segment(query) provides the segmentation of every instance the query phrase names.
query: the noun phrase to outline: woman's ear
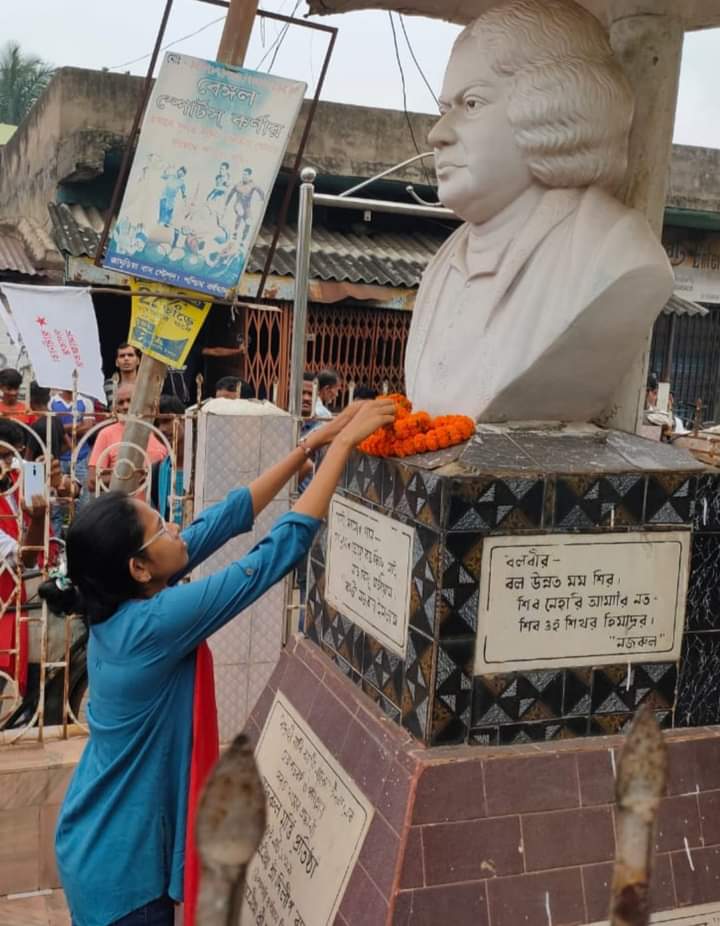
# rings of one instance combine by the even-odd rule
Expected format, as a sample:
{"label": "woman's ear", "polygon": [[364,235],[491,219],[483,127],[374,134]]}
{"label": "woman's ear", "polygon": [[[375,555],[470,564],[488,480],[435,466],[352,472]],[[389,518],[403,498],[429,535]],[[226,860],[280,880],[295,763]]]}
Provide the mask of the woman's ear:
{"label": "woman's ear", "polygon": [[129,561],[128,567],[131,576],[135,582],[141,585],[146,585],[153,579],[145,561],[139,557],[132,557]]}

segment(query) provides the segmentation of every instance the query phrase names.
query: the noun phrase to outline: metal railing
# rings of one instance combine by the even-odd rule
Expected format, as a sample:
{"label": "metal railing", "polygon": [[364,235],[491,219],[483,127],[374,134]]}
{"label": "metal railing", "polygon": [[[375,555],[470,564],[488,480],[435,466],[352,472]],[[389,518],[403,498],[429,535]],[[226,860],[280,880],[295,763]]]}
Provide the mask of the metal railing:
{"label": "metal railing", "polygon": [[[0,530],[17,544],[14,554],[0,559],[0,744],[13,744],[28,739],[63,738],[86,731],[84,716],[87,686],[86,663],[87,628],[79,616],[56,616],[38,596],[38,588],[65,554],[63,540],[53,532],[53,522],[61,535],[89,496],[83,464],[87,448],[101,430],[121,420],[112,414],[78,437],[76,420],[71,430],[73,448],[69,461],[54,460],[52,453],[52,421],[66,413],[40,412],[46,421],[44,436],[21,420],[16,421],[44,464],[42,542],[30,542],[27,514],[23,511],[24,479],[22,449],[0,441]],[[185,524],[192,520],[193,496],[192,452],[179,461],[183,432],[192,440],[197,410],[169,417],[168,433],[145,422],[171,462],[167,506],[170,513]],[[98,461],[95,496],[107,491],[122,439],[105,448]],[[59,467],[69,477],[71,486],[82,485],[82,492],[59,497],[56,486]],[[150,501],[152,490],[152,461],[146,452],[141,496]],[[182,492],[178,492],[177,468],[189,465],[189,471],[183,473]]]}

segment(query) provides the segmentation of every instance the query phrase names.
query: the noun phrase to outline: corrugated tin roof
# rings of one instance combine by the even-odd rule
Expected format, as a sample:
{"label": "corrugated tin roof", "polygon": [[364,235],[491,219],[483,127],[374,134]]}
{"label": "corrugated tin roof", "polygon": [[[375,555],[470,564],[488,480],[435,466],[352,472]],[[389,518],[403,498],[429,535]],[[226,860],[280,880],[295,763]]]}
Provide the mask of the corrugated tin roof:
{"label": "corrugated tin roof", "polygon": [[[358,283],[405,288],[416,288],[428,263],[446,238],[413,233],[373,233],[369,227],[367,233],[341,232],[314,225],[311,245],[310,278],[316,280]],[[94,257],[105,218],[97,208],[71,204],[49,204],[55,240],[60,250],[74,257]],[[279,276],[294,277],[297,228],[288,225],[281,233],[270,272]],[[272,226],[263,226],[249,260],[249,272],[259,273],[263,270],[274,232]],[[687,315],[707,315],[707,309],[676,294],[671,299],[663,311],[668,314]]]}
{"label": "corrugated tin roof", "polygon": [[674,314],[680,316],[705,316],[709,314],[709,310],[703,306],[699,304],[686,299],[674,293],[663,311],[666,314]]}
{"label": "corrugated tin roof", "polygon": [[104,224],[104,218],[101,212],[95,207],[85,207],[78,204],[50,203],[48,207],[52,223],[55,242],[61,251],[74,257],[85,256],[93,257],[96,251]]}
{"label": "corrugated tin roof", "polygon": [[[361,234],[335,231],[315,225],[312,239],[310,275],[312,279],[371,284],[408,288],[416,287],[429,260],[442,243],[443,239],[419,234],[375,233]],[[56,242],[62,251],[74,257],[94,257],[103,225],[103,217],[98,209],[66,204],[50,204],[49,208]],[[282,231],[270,272],[280,276],[294,276],[296,229],[290,226]],[[249,261],[248,268],[252,273],[263,270],[274,232],[273,227],[263,226]]]}
{"label": "corrugated tin roof", "polygon": [[[420,234],[374,233],[360,234],[333,230],[314,225],[311,244],[310,277],[315,279],[409,288],[418,286],[424,269],[444,239]],[[284,276],[295,276],[295,247],[297,230],[289,226],[281,234],[272,265],[272,273]],[[259,272],[263,269],[273,235],[273,228],[263,227],[250,259],[249,270]]]}
{"label": "corrugated tin roof", "polygon": [[8,231],[0,229],[0,272],[12,272],[27,276],[37,276],[38,272],[29,256],[21,239]]}

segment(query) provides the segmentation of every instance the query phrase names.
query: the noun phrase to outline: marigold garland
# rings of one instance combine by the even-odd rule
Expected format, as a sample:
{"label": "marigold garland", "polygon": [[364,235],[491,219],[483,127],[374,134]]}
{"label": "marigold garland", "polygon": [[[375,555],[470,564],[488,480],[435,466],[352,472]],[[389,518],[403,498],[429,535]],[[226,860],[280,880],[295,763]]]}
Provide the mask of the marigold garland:
{"label": "marigold garland", "polygon": [[434,452],[467,441],[475,431],[475,425],[472,419],[463,415],[446,415],[433,418],[425,411],[413,412],[411,402],[402,394],[393,394],[385,397],[394,401],[397,411],[394,423],[377,430],[359,445],[360,450],[370,455],[382,457],[394,456],[403,457],[428,452]]}

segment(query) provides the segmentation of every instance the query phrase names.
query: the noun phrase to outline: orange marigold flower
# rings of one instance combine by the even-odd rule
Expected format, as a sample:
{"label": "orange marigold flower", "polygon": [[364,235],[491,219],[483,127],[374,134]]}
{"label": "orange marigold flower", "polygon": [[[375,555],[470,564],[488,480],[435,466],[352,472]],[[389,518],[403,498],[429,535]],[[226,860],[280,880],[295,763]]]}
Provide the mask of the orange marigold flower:
{"label": "orange marigold flower", "polygon": [[445,415],[432,418],[426,411],[412,412],[412,405],[406,397],[400,394],[392,394],[386,397],[395,403],[397,412],[393,424],[385,426],[363,441],[359,446],[360,450],[369,454],[383,457],[392,456],[403,457],[413,454],[434,451],[461,443],[471,437],[475,430],[475,422],[465,415]]}

